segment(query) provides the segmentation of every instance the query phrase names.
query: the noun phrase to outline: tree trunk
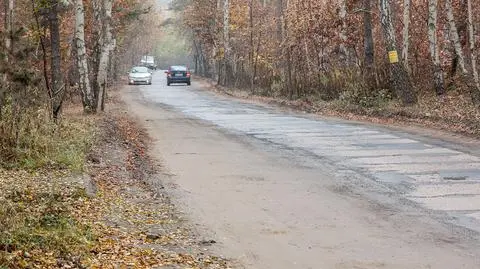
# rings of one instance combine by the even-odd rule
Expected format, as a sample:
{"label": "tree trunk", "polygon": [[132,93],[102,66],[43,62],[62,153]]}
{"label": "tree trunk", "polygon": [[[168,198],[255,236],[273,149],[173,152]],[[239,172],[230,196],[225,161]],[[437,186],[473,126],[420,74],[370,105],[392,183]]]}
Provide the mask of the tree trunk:
{"label": "tree trunk", "polygon": [[77,66],[79,77],[78,85],[81,93],[84,112],[88,113],[93,112],[94,108],[94,95],[91,89],[89,78],[89,72],[86,51],[84,26],[85,28],[84,15],[84,7],[83,0],[76,0],[75,13],[76,18],[75,31],[76,46],[77,54],[76,52],[77,60]]}
{"label": "tree trunk", "polygon": [[[5,62],[8,66],[10,60],[9,55],[11,52],[13,40],[13,32],[14,4],[14,0],[5,0],[5,22],[4,26],[5,34],[5,49],[8,53],[5,53]],[[8,86],[8,81],[7,72],[5,72],[2,77],[2,82],[0,85],[0,119],[2,115],[2,109],[4,104],[5,96]]]}
{"label": "tree trunk", "polygon": [[457,63],[460,68],[461,71],[463,76],[467,76],[468,72],[465,66],[465,61],[457,29],[453,12],[452,1],[453,0],[446,0],[445,5],[447,13],[447,18],[450,29],[450,34],[451,40],[453,44],[455,53],[457,58]]}
{"label": "tree trunk", "polygon": [[60,3],[56,0],[50,0],[49,17],[50,42],[51,46],[51,76],[52,98],[52,114],[54,119],[57,119],[60,113],[63,101],[65,91],[63,83],[63,80],[61,68],[60,36],[59,19],[59,7]]}
{"label": "tree trunk", "polygon": [[408,64],[409,56],[409,44],[410,40],[409,35],[410,15],[410,9],[411,1],[409,0],[404,0],[403,21],[403,37],[402,56],[403,62],[406,69],[409,70],[409,62]]}
{"label": "tree trunk", "polygon": [[373,67],[374,61],[374,46],[372,17],[371,0],[364,0],[364,17],[363,15],[364,23],[364,37],[365,61],[365,65],[368,67]]}
{"label": "tree trunk", "polygon": [[[95,103],[93,108],[96,113],[97,109],[97,102],[100,90],[99,75],[99,66],[100,60],[103,41],[102,30],[102,18],[101,20],[102,10],[100,0],[92,0],[91,2],[93,13],[93,20],[95,27],[93,27],[92,31],[93,53],[91,68],[92,70],[92,78],[91,87],[93,91]],[[135,59],[134,60],[135,54],[133,47],[130,52],[131,52],[132,60],[131,64],[134,65]],[[135,42],[133,46],[137,45]]]}
{"label": "tree trunk", "polygon": [[432,59],[434,70],[434,80],[435,90],[437,95],[443,95],[445,92],[444,80],[443,71],[441,67],[439,55],[439,47],[437,34],[438,24],[437,26],[438,10],[437,12],[438,4],[438,0],[429,0],[429,4],[428,31],[430,54]]}
{"label": "tree trunk", "polygon": [[349,61],[349,55],[348,50],[346,44],[347,40],[347,36],[346,32],[347,30],[346,15],[347,13],[346,0],[340,0],[339,7],[339,16],[342,24],[340,34],[339,32],[340,42],[341,40],[340,47],[341,59],[346,65]]}
{"label": "tree trunk", "polygon": [[[288,16],[282,15],[283,21],[283,32],[282,41],[283,45],[282,48],[283,60],[284,58],[283,64],[283,68],[285,72],[284,76],[286,81],[286,89],[290,100],[294,99],[293,98],[294,86],[292,80],[293,80],[292,75],[292,68],[291,49],[288,43],[289,38],[290,38],[288,33],[289,25]],[[286,10],[288,11],[290,8],[290,0],[283,0],[286,1]]]}
{"label": "tree trunk", "polygon": [[285,78],[285,58],[283,54],[284,49],[284,12],[283,8],[284,0],[275,0],[275,15],[276,31],[275,36],[276,48],[275,55],[277,59],[274,66],[273,75],[275,83],[279,83],[280,91],[284,90],[285,86],[285,81],[282,79]]}
{"label": "tree trunk", "polygon": [[[5,23],[4,27],[5,31],[5,49],[9,51],[12,47],[13,26],[14,14],[14,4],[15,4],[14,0],[4,0],[5,2]],[[5,57],[6,57],[6,61],[8,62],[8,56],[9,58],[8,52]]]}
{"label": "tree trunk", "polygon": [[224,49],[223,66],[222,71],[223,79],[223,85],[226,85],[228,73],[227,70],[229,65],[230,57],[229,31],[230,25],[230,16],[229,12],[230,6],[229,0],[224,0],[223,11],[223,33]]}
{"label": "tree trunk", "polygon": [[276,34],[277,40],[280,44],[281,43],[283,34],[283,0],[276,0],[275,14],[276,30]]}
{"label": "tree trunk", "polygon": [[103,111],[104,105],[104,98],[106,94],[103,92],[107,89],[108,73],[108,67],[110,59],[110,55],[113,48],[112,40],[111,25],[112,5],[113,0],[102,0],[101,7],[101,11],[100,20],[102,25],[101,30],[99,41],[99,50],[100,48],[98,59],[98,73],[95,86],[98,90],[97,98],[96,103],[96,109],[98,112],[99,109]]}
{"label": "tree trunk", "polygon": [[[416,97],[411,80],[407,71],[402,63],[401,59],[397,57],[391,57],[390,70],[391,82],[394,90],[398,96],[406,106],[417,102]],[[395,32],[392,17],[391,9],[389,0],[380,0],[379,3],[381,23],[383,29],[384,37],[386,44],[387,51],[392,54],[397,54],[396,41]]]}
{"label": "tree trunk", "polygon": [[374,63],[374,47],[373,30],[372,15],[371,0],[363,0],[363,5],[364,11],[363,15],[364,29],[364,58],[365,74],[366,74],[365,78],[367,82],[371,85],[373,85],[375,80],[374,81],[375,76]]}
{"label": "tree trunk", "polygon": [[254,10],[253,4],[253,0],[249,0],[249,29],[250,33],[249,48],[249,61],[250,65],[253,70],[253,73],[250,78],[250,89],[253,94],[254,92],[255,81],[256,71],[256,61],[254,60],[255,56],[254,41],[254,27],[253,8]]}
{"label": "tree trunk", "polygon": [[480,83],[479,78],[476,61],[477,51],[475,39],[473,20],[473,16],[472,5],[471,0],[467,0],[468,23],[469,41],[470,47],[472,72],[473,76],[474,83],[474,87],[471,87],[471,97],[473,102],[476,106],[480,106]]}
{"label": "tree trunk", "polygon": [[213,41],[212,47],[211,50],[211,56],[209,59],[209,64],[211,71],[210,70],[211,76],[211,78],[217,82],[217,85],[220,81],[219,74],[219,65],[220,59],[219,61],[220,43],[219,45],[221,39],[217,33],[221,32],[220,31],[220,28],[219,15],[216,14],[221,14],[221,1],[223,0],[215,0],[215,12],[213,13],[214,18],[213,29],[211,33]]}

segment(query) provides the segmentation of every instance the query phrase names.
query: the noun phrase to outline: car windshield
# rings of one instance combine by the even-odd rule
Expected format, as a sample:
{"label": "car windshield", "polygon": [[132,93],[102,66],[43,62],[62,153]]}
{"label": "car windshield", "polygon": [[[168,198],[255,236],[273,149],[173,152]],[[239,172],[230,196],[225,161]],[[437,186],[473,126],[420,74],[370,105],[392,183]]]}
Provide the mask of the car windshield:
{"label": "car windshield", "polygon": [[149,71],[147,67],[133,67],[131,71],[131,73],[148,73]]}
{"label": "car windshield", "polygon": [[187,68],[184,66],[171,66],[170,69],[172,71],[187,71]]}

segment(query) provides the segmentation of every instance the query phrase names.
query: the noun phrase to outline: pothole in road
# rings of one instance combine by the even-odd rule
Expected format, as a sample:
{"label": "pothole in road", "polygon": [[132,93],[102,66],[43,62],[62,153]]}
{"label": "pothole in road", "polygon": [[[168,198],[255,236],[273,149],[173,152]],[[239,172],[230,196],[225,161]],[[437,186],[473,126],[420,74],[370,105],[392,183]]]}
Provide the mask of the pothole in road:
{"label": "pothole in road", "polygon": [[453,181],[460,181],[467,180],[467,177],[465,176],[451,176],[447,177],[443,177],[444,180]]}

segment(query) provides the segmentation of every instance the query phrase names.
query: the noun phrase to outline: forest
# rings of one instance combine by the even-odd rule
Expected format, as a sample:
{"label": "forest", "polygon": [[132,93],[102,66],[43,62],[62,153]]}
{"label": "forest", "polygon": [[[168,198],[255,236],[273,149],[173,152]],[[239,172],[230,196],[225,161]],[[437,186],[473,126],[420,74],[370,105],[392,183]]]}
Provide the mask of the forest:
{"label": "forest", "polygon": [[138,0],[5,0],[0,7],[0,94],[0,161],[4,163],[15,163],[44,156],[54,143],[48,139],[60,135],[57,131],[61,129],[62,111],[65,103],[82,103],[85,113],[90,114],[104,110],[107,88],[115,86],[120,76],[133,64],[138,63],[143,53],[151,51],[156,37],[150,33],[158,20],[158,12],[154,12],[155,2]]}
{"label": "forest", "polygon": [[402,0],[337,0],[333,1],[293,0],[175,0],[173,7],[180,12],[179,23],[191,39],[192,49],[196,71],[203,76],[209,77],[223,86],[247,91],[251,94],[311,102],[329,103],[326,109],[340,108],[356,114],[370,114],[387,118],[398,116],[456,125],[453,129],[460,129],[469,133],[478,134],[480,98],[480,86],[477,66],[480,18],[480,2],[471,0],[424,0],[420,1]]}

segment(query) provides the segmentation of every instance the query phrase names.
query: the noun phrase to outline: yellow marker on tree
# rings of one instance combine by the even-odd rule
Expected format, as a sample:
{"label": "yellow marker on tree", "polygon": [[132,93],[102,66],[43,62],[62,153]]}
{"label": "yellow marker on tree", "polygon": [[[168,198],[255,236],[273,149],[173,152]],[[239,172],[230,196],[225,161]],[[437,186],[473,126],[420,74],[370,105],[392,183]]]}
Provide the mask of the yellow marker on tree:
{"label": "yellow marker on tree", "polygon": [[393,64],[394,63],[398,63],[399,61],[398,55],[397,51],[393,50],[395,51],[389,51],[388,54],[389,58],[389,62]]}

